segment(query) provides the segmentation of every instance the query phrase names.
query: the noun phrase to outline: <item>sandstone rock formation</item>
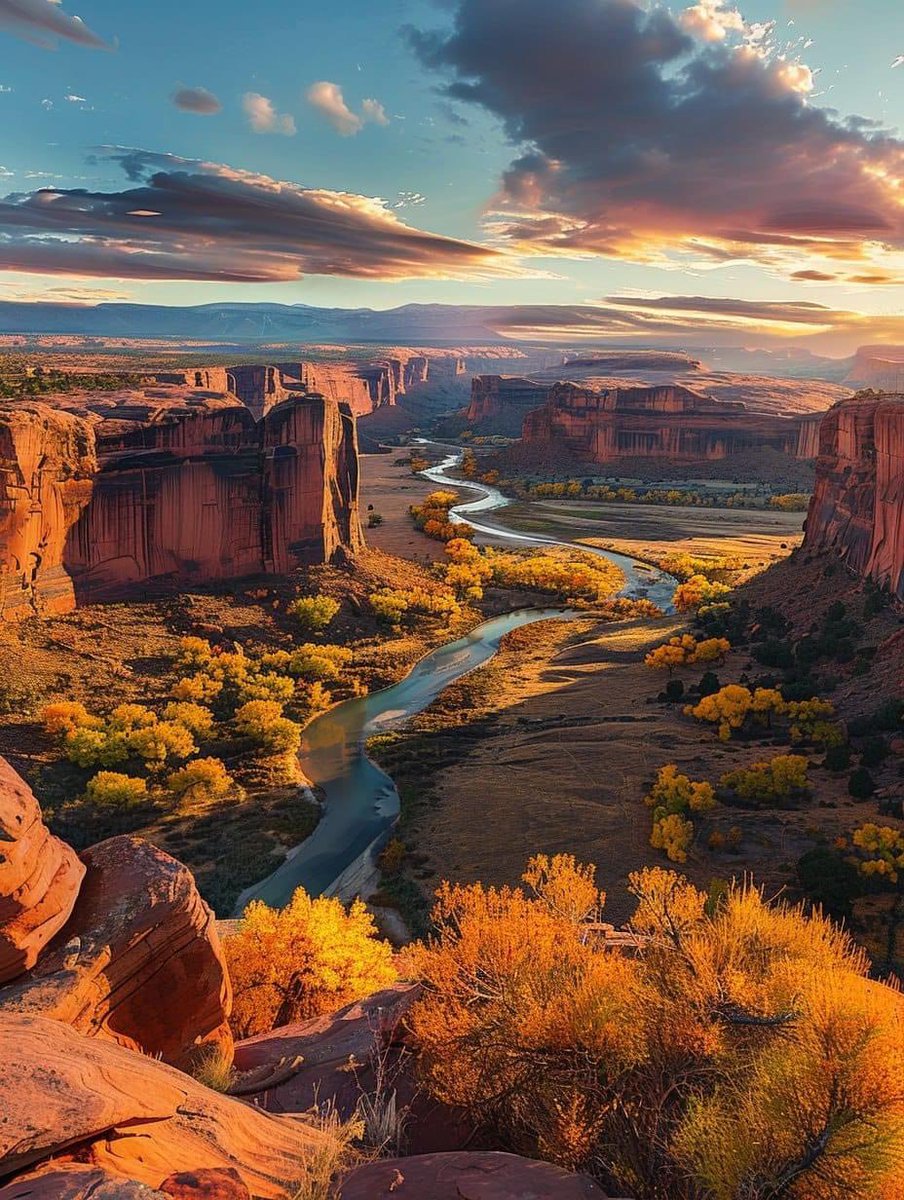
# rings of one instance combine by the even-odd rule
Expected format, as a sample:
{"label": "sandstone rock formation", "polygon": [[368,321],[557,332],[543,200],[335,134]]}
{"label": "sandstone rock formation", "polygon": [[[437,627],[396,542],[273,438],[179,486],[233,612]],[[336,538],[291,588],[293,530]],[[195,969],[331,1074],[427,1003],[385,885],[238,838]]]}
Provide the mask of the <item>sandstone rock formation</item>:
{"label": "sandstone rock formation", "polygon": [[88,1036],[106,1038],[180,1066],[189,1067],[201,1045],[216,1043],[228,1049],[232,1044],[227,1022],[231,1006],[231,990],[212,912],[200,897],[189,869],[141,839],[126,836],[111,839],[87,850],[82,856],[86,874],[75,907],[61,934],[47,947],[29,973],[0,992],[0,1015],[21,1014],[53,1018]]}
{"label": "sandstone rock formation", "polygon": [[342,1182],[342,1200],[380,1200],[393,1197],[397,1200],[605,1200],[604,1194],[596,1184],[586,1176],[573,1175],[548,1163],[499,1152],[458,1152],[387,1159],[360,1167]]}
{"label": "sandstone rock formation", "polygon": [[165,1200],[164,1192],[135,1181],[123,1179],[99,1168],[71,1163],[52,1163],[18,1176],[5,1186],[0,1186],[0,1200]]}
{"label": "sandstone rock formation", "polygon": [[205,1170],[234,1170],[253,1196],[281,1200],[294,1196],[297,1183],[305,1178],[309,1157],[326,1137],[298,1116],[275,1116],[210,1090],[171,1067],[104,1040],[87,1038],[55,1020],[0,1013],[0,1109],[0,1159],[5,1173],[20,1172],[50,1158],[77,1155],[78,1162],[124,1180],[132,1180],[158,1190],[174,1175]]}
{"label": "sandstone rock formation", "polygon": [[15,620],[31,614],[36,593],[40,593],[43,611],[64,612],[74,605],[74,586],[63,562],[65,531],[72,527],[91,498],[93,477],[98,472],[93,431],[89,423],[71,414],[40,406],[25,406],[0,409],[0,614]]}
{"label": "sandstone rock formation", "polygon": [[904,395],[886,396],[867,393],[849,399],[833,407],[822,421],[816,484],[805,527],[805,547],[818,549],[833,548],[851,570],[888,588],[899,600],[904,600]]}
{"label": "sandstone rock formation", "polygon": [[302,562],[324,562],[364,544],[359,521],[357,439],[354,421],[346,408],[320,396],[298,396],[274,406],[256,423],[250,410],[233,396],[186,399],[184,393],[150,389],[147,395],[60,397],[54,410],[47,404],[12,402],[0,407],[0,451],[4,480],[0,493],[0,599],[5,617],[71,610],[74,604],[125,596],[146,582],[182,585],[290,571]]}
{"label": "sandstone rock formation", "polygon": [[66,922],[76,902],[85,869],[74,851],[49,833],[33,793],[5,760],[0,759],[0,984],[7,983],[33,967],[41,951]]}
{"label": "sandstone rock formation", "polygon": [[483,375],[475,377],[472,382],[471,399],[465,414],[465,419],[469,428],[509,437],[520,437],[526,416],[545,404],[550,392],[548,384],[518,376]]}
{"label": "sandstone rock formation", "polygon": [[741,403],[716,400],[682,386],[604,388],[599,391],[569,383],[558,383],[551,388],[543,406],[526,414],[523,427],[524,445],[538,449],[560,445],[578,459],[603,464],[625,459],[648,458],[687,463],[710,461],[749,451],[768,449],[793,457],[804,457],[799,452],[812,444],[810,427],[802,437],[802,421],[751,412]]}
{"label": "sandstone rock formation", "polygon": [[895,393],[904,392],[904,346],[862,346],[856,353],[844,382],[852,389],[867,388]]}

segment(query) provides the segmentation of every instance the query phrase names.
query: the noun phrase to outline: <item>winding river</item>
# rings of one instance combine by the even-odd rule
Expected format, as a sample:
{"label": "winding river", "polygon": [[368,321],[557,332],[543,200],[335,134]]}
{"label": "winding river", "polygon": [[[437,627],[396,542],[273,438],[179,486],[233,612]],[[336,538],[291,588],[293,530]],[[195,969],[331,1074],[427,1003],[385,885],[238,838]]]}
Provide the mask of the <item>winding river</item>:
{"label": "winding river", "polygon": [[[273,873],[241,894],[234,914],[239,916],[250,901],[257,898],[276,908],[285,906],[299,885],[312,894],[355,894],[357,881],[366,877],[374,850],[387,837],[399,814],[400,800],[393,781],[368,758],[363,748],[367,738],[377,733],[392,731],[429,706],[446,687],[493,657],[506,633],[521,626],[553,617],[564,618],[580,615],[561,608],[530,608],[495,617],[424,657],[400,683],[368,696],[349,700],[315,719],[305,731],[300,760],[303,771],[320,789],[324,802],[322,818],[310,837],[294,849]],[[676,582],[672,577],[622,555],[556,539],[519,533],[483,516],[476,520],[474,514],[487,514],[511,503],[499,490],[486,485],[462,481],[447,474],[461,462],[461,452],[451,451],[440,464],[422,473],[435,484],[478,492],[477,499],[453,507],[450,516],[455,523],[468,522],[477,532],[479,541],[499,539],[526,545],[571,545],[612,560],[624,572],[626,583],[621,595],[634,598],[646,597],[668,611]]]}

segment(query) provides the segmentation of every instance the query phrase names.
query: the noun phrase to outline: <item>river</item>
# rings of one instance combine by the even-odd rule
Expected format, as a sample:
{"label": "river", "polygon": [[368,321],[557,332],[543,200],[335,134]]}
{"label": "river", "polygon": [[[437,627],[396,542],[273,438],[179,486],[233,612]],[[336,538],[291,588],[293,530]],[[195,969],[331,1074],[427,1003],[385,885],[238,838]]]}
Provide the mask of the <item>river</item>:
{"label": "river", "polygon": [[[302,886],[311,894],[352,894],[376,847],[387,838],[399,814],[400,798],[392,779],[368,758],[363,747],[368,737],[397,728],[430,705],[446,687],[493,657],[506,633],[523,625],[550,618],[568,618],[578,615],[562,608],[530,608],[495,617],[424,657],[400,683],[371,695],[346,701],[312,721],[305,731],[300,758],[305,775],[319,787],[324,801],[323,816],[311,836],[290,852],[286,860],[271,874],[241,894],[234,914],[239,916],[250,901],[258,898],[273,907],[285,907],[297,887]],[[490,485],[463,482],[446,474],[461,461],[461,452],[451,452],[440,464],[422,473],[434,483],[478,492],[478,499],[455,506],[449,516],[456,523],[467,521],[479,534],[478,540],[501,539],[526,545],[568,545],[612,560],[625,574],[626,583],[621,595],[634,598],[646,597],[668,611],[676,582],[672,577],[622,555],[556,539],[518,533],[495,521],[475,520],[473,514],[490,512],[507,506],[511,501]]]}

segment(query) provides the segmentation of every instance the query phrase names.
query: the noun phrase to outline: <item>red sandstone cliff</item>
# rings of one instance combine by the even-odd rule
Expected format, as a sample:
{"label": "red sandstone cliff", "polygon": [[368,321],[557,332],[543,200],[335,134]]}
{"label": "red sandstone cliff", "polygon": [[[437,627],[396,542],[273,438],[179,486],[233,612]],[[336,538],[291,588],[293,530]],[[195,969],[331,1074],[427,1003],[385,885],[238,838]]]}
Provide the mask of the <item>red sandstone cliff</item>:
{"label": "red sandstone cliff", "polygon": [[805,545],[809,548],[833,548],[853,571],[889,588],[898,599],[904,600],[904,395],[879,396],[868,392],[837,404],[826,415],[821,426],[816,485],[805,527]]}
{"label": "red sandstone cliff", "polygon": [[[0,599],[5,617],[69,610],[77,603],[122,596],[144,582],[201,583],[271,572],[284,574],[303,562],[329,561],[342,551],[355,552],[363,543],[358,514],[358,464],[355,422],[346,409],[320,396],[294,397],[275,406],[259,421],[235,399],[211,399],[187,405],[173,400],[141,404],[128,395],[119,406],[107,396],[100,415],[82,403],[83,416],[53,410],[44,404],[12,403],[0,408],[0,457],[3,485],[0,495]],[[79,404],[66,396],[60,403]]]}
{"label": "red sandstone cliff", "polygon": [[862,346],[856,353],[845,381],[851,388],[870,388],[898,393],[904,389],[904,346]]}
{"label": "red sandstone cliff", "polygon": [[[793,457],[808,457],[814,448],[811,418],[786,418],[750,411],[742,402],[717,400],[682,386],[589,388],[561,382],[549,390],[544,404],[525,415],[522,436],[527,449],[562,448],[578,459],[601,464],[625,459],[650,458],[686,463],[714,461],[745,452],[769,449]],[[522,393],[527,400],[530,388],[525,386]]]}

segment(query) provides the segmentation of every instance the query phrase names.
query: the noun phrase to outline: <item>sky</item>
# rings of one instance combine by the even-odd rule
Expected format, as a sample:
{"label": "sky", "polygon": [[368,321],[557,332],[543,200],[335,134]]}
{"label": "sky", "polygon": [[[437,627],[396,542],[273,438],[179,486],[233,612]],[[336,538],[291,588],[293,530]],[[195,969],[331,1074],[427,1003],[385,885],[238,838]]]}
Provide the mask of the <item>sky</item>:
{"label": "sky", "polygon": [[712,0],[665,4],[644,0],[306,0],[165,0],[124,4],[119,0],[0,0],[0,253],[0,299],[198,303],[231,300],[384,308],[412,302],[620,306],[678,328],[701,323],[821,345],[904,338],[904,4],[899,0]]}

